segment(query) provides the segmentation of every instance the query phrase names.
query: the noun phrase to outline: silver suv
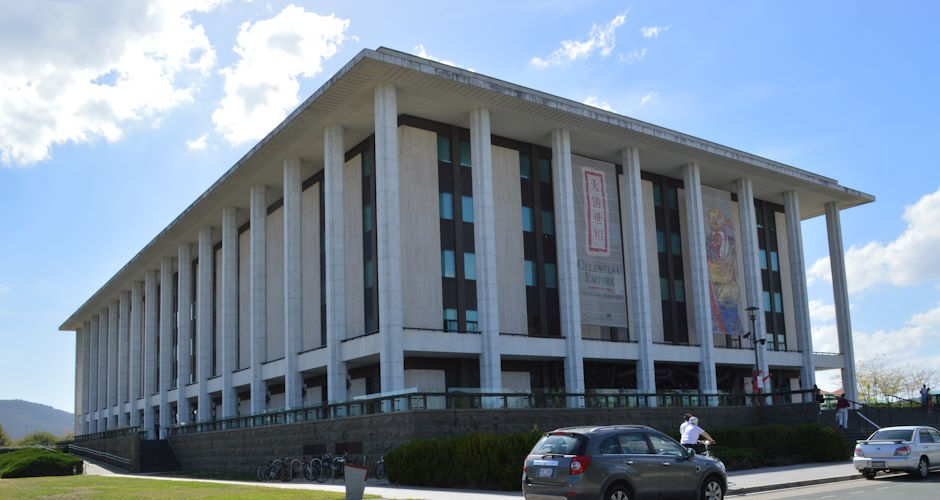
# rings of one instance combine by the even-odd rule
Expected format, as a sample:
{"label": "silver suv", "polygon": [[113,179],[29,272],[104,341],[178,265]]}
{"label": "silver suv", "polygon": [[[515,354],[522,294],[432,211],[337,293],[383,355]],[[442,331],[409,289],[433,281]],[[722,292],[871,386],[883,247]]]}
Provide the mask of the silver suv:
{"label": "silver suv", "polygon": [[523,493],[527,500],[565,499],[570,500],[596,500],[695,499],[721,500],[728,484],[724,463],[716,459],[696,454],[693,450],[687,449],[668,436],[646,426],[626,425],[618,426],[562,428],[545,434],[536,444],[525,460],[522,478]]}

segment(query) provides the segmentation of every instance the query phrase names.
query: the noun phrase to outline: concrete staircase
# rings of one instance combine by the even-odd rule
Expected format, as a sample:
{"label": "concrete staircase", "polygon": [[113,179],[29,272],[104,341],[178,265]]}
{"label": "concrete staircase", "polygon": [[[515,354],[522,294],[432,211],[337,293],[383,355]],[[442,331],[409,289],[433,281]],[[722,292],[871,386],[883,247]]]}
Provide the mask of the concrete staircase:
{"label": "concrete staircase", "polygon": [[181,470],[174,453],[167,440],[141,440],[140,456],[141,472],[172,472]]}
{"label": "concrete staircase", "polygon": [[[859,415],[863,415],[880,427],[912,425],[925,425],[940,429],[940,411],[927,412],[920,408],[897,408],[866,408],[849,410],[849,428],[843,431],[850,443],[868,438],[877,428]],[[823,410],[818,417],[818,422],[822,425],[838,428],[834,410]]]}

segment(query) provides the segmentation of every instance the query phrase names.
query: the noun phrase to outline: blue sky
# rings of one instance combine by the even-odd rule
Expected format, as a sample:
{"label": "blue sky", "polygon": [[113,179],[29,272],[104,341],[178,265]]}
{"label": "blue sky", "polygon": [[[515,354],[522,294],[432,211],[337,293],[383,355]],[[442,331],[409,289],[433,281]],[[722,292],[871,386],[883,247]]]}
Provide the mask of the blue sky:
{"label": "blue sky", "polygon": [[[604,2],[598,1],[442,2],[258,2],[201,0],[178,8],[160,1],[0,2],[0,211],[4,236],[0,241],[0,399],[20,398],[73,410],[74,335],[56,331],[61,322],[290,111],[361,49],[384,46],[444,61],[488,75],[614,111],[832,177],[842,184],[877,196],[877,202],[842,212],[856,354],[860,360],[882,355],[896,362],[940,366],[940,215],[940,162],[932,147],[940,136],[940,33],[933,24],[940,16],[940,3],[907,2],[888,8],[883,4],[851,2]],[[802,223],[816,351],[837,351],[824,218]],[[820,372],[821,388],[838,388],[838,378]]]}

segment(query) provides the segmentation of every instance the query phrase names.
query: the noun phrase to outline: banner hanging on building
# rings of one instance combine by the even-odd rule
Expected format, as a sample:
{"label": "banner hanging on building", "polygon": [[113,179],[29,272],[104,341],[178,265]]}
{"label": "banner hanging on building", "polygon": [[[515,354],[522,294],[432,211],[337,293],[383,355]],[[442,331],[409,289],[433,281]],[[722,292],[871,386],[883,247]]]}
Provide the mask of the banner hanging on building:
{"label": "banner hanging on building", "polygon": [[581,318],[583,324],[627,328],[627,318],[624,271],[616,170],[614,165],[573,155],[575,221],[577,240]]}
{"label": "banner hanging on building", "polygon": [[741,289],[739,285],[737,232],[738,220],[729,193],[702,186],[702,194],[706,241],[706,250],[709,278],[709,291],[712,316],[712,333],[738,335],[742,333],[740,306],[741,300]]}

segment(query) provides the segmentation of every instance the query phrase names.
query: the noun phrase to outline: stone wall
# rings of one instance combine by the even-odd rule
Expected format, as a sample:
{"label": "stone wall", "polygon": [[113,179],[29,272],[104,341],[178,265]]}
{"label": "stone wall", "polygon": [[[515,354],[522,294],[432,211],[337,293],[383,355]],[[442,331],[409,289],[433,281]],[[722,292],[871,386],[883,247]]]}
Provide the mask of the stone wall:
{"label": "stone wall", "polygon": [[685,412],[690,411],[699,417],[701,425],[707,430],[756,425],[816,423],[817,411],[815,404],[795,405],[759,407],[669,408],[599,409],[568,409],[430,410],[362,416],[313,422],[209,432],[171,437],[170,443],[182,469],[188,472],[253,475],[259,465],[278,457],[301,455],[306,450],[340,451],[348,444],[356,453],[360,444],[362,453],[372,456],[383,454],[387,449],[418,439],[460,435],[471,431],[493,433],[531,430],[535,426],[542,430],[581,425],[645,424],[666,432],[676,430]]}
{"label": "stone wall", "polygon": [[130,460],[129,472],[138,472],[140,469],[140,438],[136,436],[125,436],[75,442],[74,445],[106,453]]}

